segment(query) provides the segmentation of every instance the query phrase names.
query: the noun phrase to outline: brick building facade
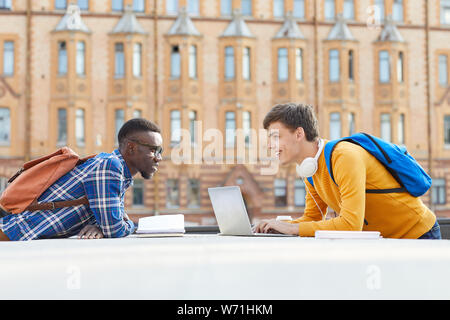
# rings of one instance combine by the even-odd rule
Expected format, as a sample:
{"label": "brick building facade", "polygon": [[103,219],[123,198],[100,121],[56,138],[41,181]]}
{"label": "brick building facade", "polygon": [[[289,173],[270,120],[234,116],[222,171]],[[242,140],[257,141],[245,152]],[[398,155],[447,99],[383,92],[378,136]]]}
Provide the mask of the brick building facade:
{"label": "brick building facade", "polygon": [[[315,105],[323,138],[334,138],[362,130],[406,146],[434,178],[433,190],[422,198],[440,216],[450,216],[447,186],[450,176],[450,2],[445,0],[146,0],[74,1],[75,7],[66,1],[51,0],[43,1],[11,0],[0,2],[0,188],[5,186],[6,178],[16,171],[22,162],[51,152],[63,145],[68,145],[82,156],[116,149],[116,132],[123,122],[134,117],[144,117],[157,122],[162,128],[165,148],[164,159],[154,180],[144,181],[138,178],[126,197],[127,211],[135,218],[145,214],[184,213],[187,221],[194,224],[216,224],[206,188],[224,185],[240,185],[251,217],[257,219],[284,214],[299,216],[303,210],[305,192],[303,182],[296,178],[294,166],[281,168],[271,175],[263,174],[265,150],[260,150],[264,137],[256,131],[261,129],[264,116],[274,104],[292,101]],[[208,161],[204,156],[208,151],[210,132],[216,128],[223,134],[222,161]],[[186,141],[183,132],[190,134],[192,157],[199,151],[200,160],[191,164],[174,161],[178,148]],[[252,147],[256,147],[257,161],[249,163]]]}

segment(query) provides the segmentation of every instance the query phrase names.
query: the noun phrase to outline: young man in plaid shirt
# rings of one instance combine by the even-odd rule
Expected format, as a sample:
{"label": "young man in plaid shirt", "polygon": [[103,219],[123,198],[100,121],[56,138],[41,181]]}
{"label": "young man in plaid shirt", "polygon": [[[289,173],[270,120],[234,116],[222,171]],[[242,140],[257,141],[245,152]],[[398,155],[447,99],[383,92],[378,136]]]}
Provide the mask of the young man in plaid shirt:
{"label": "young man in plaid shirt", "polygon": [[12,214],[0,219],[0,240],[10,240],[14,241],[40,239],[63,238],[78,235],[84,238],[99,238],[104,237],[111,238],[124,237],[132,233],[135,227],[124,211],[124,193],[132,183],[132,177],[139,172],[144,179],[151,179],[158,169],[159,163],[162,159],[162,139],[159,127],[150,121],[143,119],[131,119],[123,125],[118,134],[119,148],[111,153],[102,153],[78,166],[58,180],[39,197],[38,202],[47,202],[71,200],[87,197],[90,205],[82,205],[74,207],[66,207],[52,210],[28,211],[18,214]]}

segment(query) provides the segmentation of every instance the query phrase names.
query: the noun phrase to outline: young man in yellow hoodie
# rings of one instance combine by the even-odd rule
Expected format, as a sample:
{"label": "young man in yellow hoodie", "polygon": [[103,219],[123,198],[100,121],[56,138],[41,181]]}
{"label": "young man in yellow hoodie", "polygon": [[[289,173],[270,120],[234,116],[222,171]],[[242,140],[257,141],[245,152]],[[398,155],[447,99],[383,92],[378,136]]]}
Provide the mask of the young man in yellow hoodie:
{"label": "young man in yellow hoodie", "polygon": [[[269,149],[275,149],[281,165],[297,163],[297,173],[304,179],[306,191],[306,204],[303,216],[289,223],[275,220],[264,220],[255,227],[255,232],[275,232],[310,237],[314,236],[316,230],[379,231],[384,238],[440,239],[441,235],[435,214],[425,206],[421,199],[406,192],[398,193],[366,193],[366,189],[389,189],[400,188],[399,184],[378,160],[360,146],[346,141],[338,143],[332,153],[331,165],[336,183],[332,181],[324,157],[323,148],[327,141],[320,139],[317,121],[312,106],[297,104],[285,104],[274,106],[264,119],[264,127],[269,133]],[[338,214],[336,218],[325,219],[328,206]],[[308,182],[306,178],[312,176],[314,186]]]}

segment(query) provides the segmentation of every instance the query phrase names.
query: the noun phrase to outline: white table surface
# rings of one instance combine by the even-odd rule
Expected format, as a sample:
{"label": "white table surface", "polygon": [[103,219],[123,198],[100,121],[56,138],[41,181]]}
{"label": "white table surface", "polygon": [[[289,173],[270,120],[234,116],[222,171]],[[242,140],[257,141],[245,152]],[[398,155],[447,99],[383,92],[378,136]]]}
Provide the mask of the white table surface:
{"label": "white table surface", "polygon": [[212,235],[186,235],[182,237],[164,238],[135,238],[88,240],[71,239],[0,243],[1,286],[0,299],[235,299],[450,299],[450,240],[331,240],[308,238],[231,237]]}

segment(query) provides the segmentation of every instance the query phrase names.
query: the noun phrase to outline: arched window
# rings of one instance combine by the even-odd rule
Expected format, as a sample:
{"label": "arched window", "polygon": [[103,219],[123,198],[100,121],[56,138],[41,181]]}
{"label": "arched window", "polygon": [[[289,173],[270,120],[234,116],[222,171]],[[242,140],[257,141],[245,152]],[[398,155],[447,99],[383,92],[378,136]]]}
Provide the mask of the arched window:
{"label": "arched window", "polygon": [[234,79],[235,77],[235,63],[234,48],[231,46],[227,46],[225,49],[225,78],[228,79]]}
{"label": "arched window", "polygon": [[288,80],[288,72],[289,68],[288,57],[288,49],[286,48],[279,48],[278,51],[278,81],[283,82]]}
{"label": "arched window", "polygon": [[341,138],[341,116],[339,112],[332,112],[334,113],[330,113],[329,127],[330,133],[329,138],[332,140]]}
{"label": "arched window", "polygon": [[225,117],[225,142],[227,147],[232,147],[235,145],[236,125],[236,121],[235,112],[226,112]]}
{"label": "arched window", "polygon": [[383,50],[379,52],[379,79],[380,83],[389,83],[390,81],[390,59],[388,51],[384,50]]}
{"label": "arched window", "polygon": [[85,75],[85,56],[86,52],[85,43],[84,41],[79,41],[78,40],[76,50],[77,48],[76,57],[76,71],[77,75]]}
{"label": "arched window", "polygon": [[125,75],[125,64],[124,47],[123,43],[116,43],[115,46],[115,78],[123,78]]}
{"label": "arched window", "polygon": [[67,67],[68,62],[67,57],[67,50],[66,43],[65,41],[62,41],[58,42],[58,74],[61,75],[66,75],[67,73]]}
{"label": "arched window", "polygon": [[333,50],[329,50],[329,81],[332,82],[338,82],[340,79],[340,70],[339,55],[339,51],[336,49],[331,49]]}
{"label": "arched window", "polygon": [[381,139],[385,140],[386,141],[391,142],[391,115],[388,113],[382,113],[380,116],[380,122]]}
{"label": "arched window", "polygon": [[142,44],[139,43],[135,43],[133,46],[133,76],[138,77],[142,76]]}
{"label": "arched window", "polygon": [[181,58],[178,44],[174,46],[172,46],[171,52],[170,63],[171,61],[170,70],[170,78],[173,79],[179,79],[181,74]]}
{"label": "arched window", "polygon": [[171,140],[171,145],[175,145],[179,143],[181,140],[181,112],[178,110],[172,110],[170,114],[170,120]]}

